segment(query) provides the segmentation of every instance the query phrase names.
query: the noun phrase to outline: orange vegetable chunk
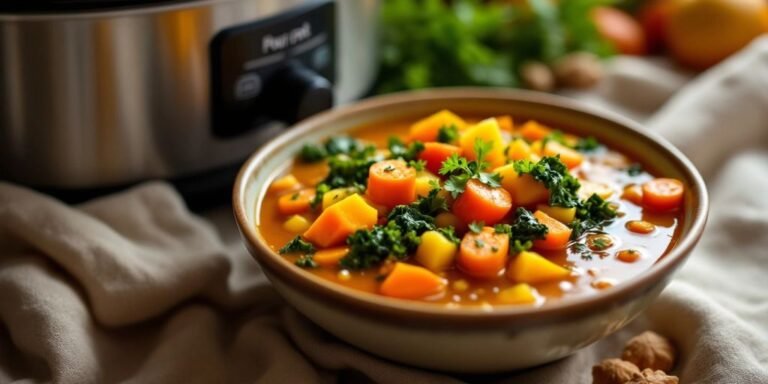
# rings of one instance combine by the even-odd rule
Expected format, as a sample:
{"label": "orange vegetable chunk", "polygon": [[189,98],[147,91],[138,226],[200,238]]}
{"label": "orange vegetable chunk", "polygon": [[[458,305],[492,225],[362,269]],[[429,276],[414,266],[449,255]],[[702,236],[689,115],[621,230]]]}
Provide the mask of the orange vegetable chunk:
{"label": "orange vegetable chunk", "polygon": [[475,152],[475,145],[478,139],[484,143],[490,143],[491,147],[489,152],[485,154],[484,160],[488,162],[491,167],[496,167],[506,163],[506,158],[504,152],[505,146],[499,125],[495,118],[490,118],[481,121],[474,125],[469,127],[460,135],[459,142],[463,156],[470,160],[477,160],[477,155]]}
{"label": "orange vegetable chunk", "polygon": [[313,259],[319,266],[324,267],[333,267],[338,266],[339,262],[350,250],[346,247],[337,247],[335,248],[325,249],[317,251],[314,255]]}
{"label": "orange vegetable chunk", "polygon": [[421,299],[436,295],[444,291],[446,284],[442,278],[425,268],[400,262],[397,262],[392,270],[380,286],[379,290],[382,295],[405,299]]}
{"label": "orange vegetable chunk", "polygon": [[564,279],[570,275],[570,271],[535,252],[523,251],[518,254],[510,263],[507,273],[507,277],[515,282],[520,283],[536,284]]}
{"label": "orange vegetable chunk", "polygon": [[357,230],[365,228],[371,228],[376,224],[378,214],[377,210],[366,203],[364,199],[357,194],[354,194],[349,196],[325,210],[320,215],[303,235],[307,240],[321,247],[325,248],[344,243],[347,237]]}
{"label": "orange vegetable chunk", "polygon": [[683,197],[684,187],[682,182],[676,179],[668,178],[658,178],[647,182],[642,185],[642,206],[646,208],[657,211],[667,211],[676,209],[683,203]]}
{"label": "orange vegetable chunk", "polygon": [[529,141],[535,141],[544,139],[548,135],[552,132],[552,129],[545,126],[533,120],[528,120],[519,130],[519,132],[522,137]]}
{"label": "orange vegetable chunk", "polygon": [[561,161],[570,169],[577,167],[583,162],[584,156],[576,150],[567,147],[555,141],[548,141],[543,151],[544,156],[553,156],[559,155]]}
{"label": "orange vegetable chunk", "polygon": [[508,259],[509,243],[509,236],[505,234],[501,234],[495,233],[494,227],[484,227],[480,233],[469,232],[465,234],[460,245],[459,254],[457,260],[458,267],[464,272],[473,277],[487,279],[496,277],[503,270]]}
{"label": "orange vegetable chunk", "polygon": [[483,221],[485,224],[492,225],[503,219],[512,208],[512,199],[510,194],[504,188],[494,188],[482,183],[476,179],[472,179],[467,182],[465,190],[456,200],[452,207],[452,212],[463,221],[466,223],[470,223],[474,221]]}
{"label": "orange vegetable chunk", "polygon": [[305,212],[310,210],[310,203],[315,196],[315,189],[312,188],[302,189],[302,190],[285,194],[278,199],[278,209],[281,214],[286,215],[291,215]]}
{"label": "orange vegetable chunk", "polygon": [[438,174],[443,162],[449,157],[454,154],[461,155],[461,149],[456,146],[448,144],[436,142],[428,142],[424,144],[424,150],[419,154],[419,159],[426,161],[426,169],[435,174]]}
{"label": "orange vegetable chunk", "polygon": [[412,141],[433,142],[437,140],[439,129],[444,126],[454,125],[460,130],[466,127],[466,124],[462,118],[447,110],[442,110],[428,117],[418,121],[410,127],[410,140]]}
{"label": "orange vegetable chunk", "polygon": [[537,210],[533,215],[539,222],[548,228],[548,233],[544,239],[534,240],[533,247],[540,250],[557,250],[564,249],[568,243],[572,232],[571,228],[541,211]]}
{"label": "orange vegetable chunk", "polygon": [[367,191],[368,198],[375,204],[381,205],[391,208],[397,205],[408,204],[416,200],[416,170],[408,166],[404,160],[386,160],[373,164],[370,168],[368,180]]}
{"label": "orange vegetable chunk", "polygon": [[497,116],[496,119],[502,131],[511,132],[514,130],[514,124],[512,116],[507,115],[503,115],[501,116]]}

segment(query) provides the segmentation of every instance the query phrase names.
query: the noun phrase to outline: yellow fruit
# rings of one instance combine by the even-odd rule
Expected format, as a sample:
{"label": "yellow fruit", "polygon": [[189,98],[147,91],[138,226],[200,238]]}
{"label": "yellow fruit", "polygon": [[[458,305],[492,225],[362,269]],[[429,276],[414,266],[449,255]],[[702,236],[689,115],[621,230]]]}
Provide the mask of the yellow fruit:
{"label": "yellow fruit", "polygon": [[768,31],[768,3],[764,0],[673,0],[674,2],[670,10],[667,28],[667,43],[672,56],[682,64],[692,68],[702,70],[712,66],[743,48],[756,37]]}

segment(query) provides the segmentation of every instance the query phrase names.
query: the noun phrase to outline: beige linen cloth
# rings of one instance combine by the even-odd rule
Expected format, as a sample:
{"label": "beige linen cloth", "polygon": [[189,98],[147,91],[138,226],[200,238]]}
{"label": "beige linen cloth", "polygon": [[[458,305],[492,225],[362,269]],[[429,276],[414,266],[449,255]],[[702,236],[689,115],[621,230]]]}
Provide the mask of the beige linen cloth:
{"label": "beige linen cloth", "polygon": [[240,243],[227,207],[206,213],[206,219],[190,214],[172,188],[162,183],[149,183],[125,192],[73,207],[17,186],[0,182],[0,382],[112,383],[117,382],[156,383],[283,383],[346,382],[418,383],[487,382],[528,383],[590,383],[590,366],[603,358],[617,356],[625,339],[649,327],[671,337],[682,352],[675,371],[685,383],[768,383],[768,150],[768,37],[717,68],[682,86],[689,79],[662,64],[622,57],[612,62],[608,77],[599,89],[579,98],[642,120],[661,107],[646,123],[682,149],[706,175],[713,202],[710,225],[691,259],[658,300],[630,327],[563,360],[527,371],[489,376],[453,376],[397,365],[360,351],[333,338],[283,304]]}

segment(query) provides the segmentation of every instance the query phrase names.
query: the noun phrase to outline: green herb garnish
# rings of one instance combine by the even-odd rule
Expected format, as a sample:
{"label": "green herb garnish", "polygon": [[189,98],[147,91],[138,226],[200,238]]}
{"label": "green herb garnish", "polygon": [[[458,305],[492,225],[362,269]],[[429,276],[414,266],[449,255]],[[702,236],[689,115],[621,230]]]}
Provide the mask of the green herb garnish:
{"label": "green herb garnish", "polygon": [[492,188],[497,188],[501,186],[501,176],[497,173],[488,173],[483,171],[490,165],[485,160],[485,158],[492,148],[493,143],[489,142],[485,142],[478,138],[475,142],[474,149],[477,160],[470,161],[465,158],[454,154],[444,161],[439,173],[449,177],[445,183],[444,187],[454,198],[463,193],[466,187],[466,183],[471,179],[476,179]]}
{"label": "green herb garnish", "polygon": [[300,253],[301,254],[295,263],[298,266],[306,268],[313,268],[317,266],[313,259],[313,256],[315,252],[315,247],[310,243],[303,240],[300,236],[296,236],[278,251],[281,254]]}
{"label": "green herb garnish", "polygon": [[393,136],[388,139],[388,148],[390,152],[390,159],[401,159],[407,162],[417,160],[418,156],[424,149],[424,144],[419,141],[412,142],[407,145],[401,140],[394,136]]}
{"label": "green herb garnish", "polygon": [[543,239],[548,232],[548,228],[543,224],[539,223],[537,219],[529,211],[521,207],[515,211],[516,218],[513,224],[498,224],[494,227],[495,233],[500,233],[509,235],[510,239],[510,251],[515,253],[527,250],[531,248],[534,240]]}
{"label": "green herb garnish", "polygon": [[599,228],[601,228],[610,223],[618,214],[611,205],[595,193],[587,199],[579,204],[576,211],[576,219],[571,223],[572,233],[571,238],[575,239],[579,237],[584,233]]}
{"label": "green herb garnish", "polygon": [[449,125],[444,125],[439,128],[438,131],[437,141],[443,143],[447,143],[449,144],[454,142],[458,139],[459,135],[458,128],[453,123]]}
{"label": "green herb garnish", "polygon": [[484,227],[484,223],[483,221],[479,221],[479,222],[474,221],[468,225],[470,231],[477,234],[481,233]]}
{"label": "green herb garnish", "polygon": [[550,192],[549,205],[569,208],[577,206],[579,203],[577,192],[580,186],[579,181],[569,173],[567,167],[560,160],[558,155],[554,157],[544,157],[539,161],[535,163],[529,160],[519,160],[514,162],[514,168],[517,173],[522,174],[529,174],[535,179],[543,183]]}

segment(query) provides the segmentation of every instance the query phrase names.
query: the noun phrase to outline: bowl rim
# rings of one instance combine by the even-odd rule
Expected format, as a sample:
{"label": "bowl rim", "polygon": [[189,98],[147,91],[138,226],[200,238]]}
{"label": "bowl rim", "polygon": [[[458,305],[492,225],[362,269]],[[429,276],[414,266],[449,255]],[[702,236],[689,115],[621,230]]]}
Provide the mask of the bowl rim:
{"label": "bowl rim", "polygon": [[[658,135],[645,129],[638,123],[612,112],[594,108],[565,97],[524,90],[495,88],[455,87],[401,92],[373,97],[321,113],[298,123],[286,133],[278,135],[255,152],[242,166],[234,184],[232,205],[236,222],[250,252],[262,265],[316,298],[344,305],[364,315],[410,320],[429,326],[440,320],[441,325],[457,325],[531,323],[590,314],[626,301],[670,276],[685,260],[702,235],[708,216],[709,201],[705,183],[693,164],[674,146]],[[542,306],[494,306],[490,312],[478,306],[461,306],[450,308],[442,305],[390,298],[349,288],[304,271],[287,261],[266,244],[255,226],[248,222],[244,204],[248,182],[263,161],[296,139],[316,128],[361,113],[404,103],[434,99],[451,100],[488,98],[539,104],[599,119],[626,129],[629,134],[668,155],[687,180],[696,204],[692,213],[690,228],[666,255],[645,271],[600,294],[571,297]]]}

